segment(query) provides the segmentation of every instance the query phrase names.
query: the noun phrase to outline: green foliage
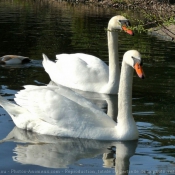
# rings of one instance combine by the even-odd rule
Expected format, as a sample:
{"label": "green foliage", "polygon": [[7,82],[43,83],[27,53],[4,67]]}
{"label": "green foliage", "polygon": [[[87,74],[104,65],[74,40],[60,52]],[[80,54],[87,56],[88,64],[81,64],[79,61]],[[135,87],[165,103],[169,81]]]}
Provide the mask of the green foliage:
{"label": "green foliage", "polygon": [[166,27],[167,26],[173,24],[175,24],[175,20],[174,17],[169,17],[171,18],[163,23]]}
{"label": "green foliage", "polygon": [[139,33],[147,32],[150,28],[155,27],[162,27],[166,28],[166,26],[168,26],[172,24],[175,24],[175,6],[171,5],[170,5],[168,0],[161,1],[161,2],[156,0],[148,1],[146,2],[141,0],[137,0],[137,2],[135,1],[131,1],[133,2],[131,3],[136,5],[131,7],[134,8],[134,12],[135,11],[139,10],[140,14],[142,14],[142,15],[139,20],[139,18],[128,16],[125,12],[123,15],[130,19],[134,25],[133,24],[131,28],[129,28]]}

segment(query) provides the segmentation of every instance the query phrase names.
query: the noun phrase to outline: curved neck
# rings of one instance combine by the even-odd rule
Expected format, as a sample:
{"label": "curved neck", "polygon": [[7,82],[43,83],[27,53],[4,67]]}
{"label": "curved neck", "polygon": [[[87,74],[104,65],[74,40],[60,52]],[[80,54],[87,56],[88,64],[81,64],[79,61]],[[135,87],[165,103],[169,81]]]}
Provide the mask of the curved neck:
{"label": "curved neck", "polygon": [[109,31],[108,32],[108,45],[109,61],[109,80],[108,85],[111,86],[111,92],[116,93],[118,93],[119,80],[120,76],[119,59],[118,54],[118,32],[114,31],[113,32]]}
{"label": "curved neck", "polygon": [[123,121],[124,121],[129,118],[132,117],[132,91],[133,73],[133,68],[127,64],[123,61],[122,64],[121,74],[120,81],[119,91],[118,98],[118,119],[117,117],[118,122]]}

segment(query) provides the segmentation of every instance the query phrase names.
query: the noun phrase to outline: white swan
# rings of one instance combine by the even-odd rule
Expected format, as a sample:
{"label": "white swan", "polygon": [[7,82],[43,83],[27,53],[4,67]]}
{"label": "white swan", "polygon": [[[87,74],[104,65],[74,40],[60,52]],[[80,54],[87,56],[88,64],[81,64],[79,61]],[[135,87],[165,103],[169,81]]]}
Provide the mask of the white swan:
{"label": "white swan", "polygon": [[23,64],[28,63],[32,60],[29,59],[29,57],[27,57],[16,55],[5,55],[1,57],[0,58],[0,64],[5,65],[10,65]]}
{"label": "white swan", "polygon": [[9,114],[18,128],[30,130],[37,133],[42,134],[53,135],[67,137],[85,138],[89,139],[106,140],[133,140],[138,138],[138,132],[137,127],[132,115],[132,88],[133,72],[133,68],[135,68],[140,78],[144,78],[144,74],[141,65],[141,57],[138,51],[130,50],[125,53],[123,58],[120,82],[118,101],[118,112],[117,123],[113,121],[110,117],[103,112],[96,106],[89,101],[84,98],[70,89],[59,86],[25,86],[25,89],[20,91],[16,95],[15,101],[18,105],[13,104],[2,97],[0,97],[0,104]]}
{"label": "white swan", "polygon": [[120,73],[118,53],[118,34],[117,30],[124,30],[127,34],[133,35],[133,32],[127,28],[130,23],[125,17],[121,16],[115,16],[110,19],[108,26],[108,41],[109,63],[109,67],[100,59],[94,56],[86,54],[81,53],[71,54],[64,54],[56,55],[57,59],[55,63],[49,60],[46,55],[43,54],[43,65],[45,70],[49,75],[52,81],[53,81],[57,84],[60,84],[67,87],[84,91],[95,92],[99,93],[112,94],[117,94],[118,92],[119,81]]}

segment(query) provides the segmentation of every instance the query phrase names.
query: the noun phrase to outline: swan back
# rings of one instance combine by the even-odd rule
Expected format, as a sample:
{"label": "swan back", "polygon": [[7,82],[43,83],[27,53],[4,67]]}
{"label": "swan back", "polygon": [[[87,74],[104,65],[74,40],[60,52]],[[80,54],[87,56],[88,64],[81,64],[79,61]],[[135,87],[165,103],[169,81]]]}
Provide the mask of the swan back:
{"label": "swan back", "polygon": [[[44,121],[47,124],[44,129],[42,125],[37,128],[38,133],[61,136],[70,137],[88,138],[95,139],[102,139],[108,140],[108,137],[112,134],[115,127],[116,123],[100,109],[96,106],[78,94],[74,92],[68,88],[67,89],[63,87],[59,86],[58,87],[52,86],[46,86],[48,87],[42,86],[39,87],[35,86],[25,86],[25,90],[20,91],[16,96],[15,100],[17,104],[21,106],[30,112],[36,119]],[[37,130],[33,128],[30,128],[32,131]],[[39,125],[39,122],[35,124]]]}
{"label": "swan back", "polygon": [[49,60],[47,56],[43,53],[43,65],[45,69],[45,70],[50,76],[53,81],[57,84],[63,85],[70,88],[77,89],[85,91],[93,92],[97,92],[100,93],[104,85],[107,84],[109,77],[109,69],[107,65],[102,61],[98,58],[94,56],[81,53],[78,53],[74,54],[63,54],[57,55],[57,59],[55,63]]}

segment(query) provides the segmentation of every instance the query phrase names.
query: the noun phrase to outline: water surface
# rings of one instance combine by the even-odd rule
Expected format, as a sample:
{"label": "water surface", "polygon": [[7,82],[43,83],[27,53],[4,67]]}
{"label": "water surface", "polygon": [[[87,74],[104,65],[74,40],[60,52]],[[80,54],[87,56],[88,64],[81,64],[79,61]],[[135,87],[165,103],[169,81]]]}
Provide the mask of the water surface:
{"label": "water surface", "polygon": [[[133,141],[127,142],[103,142],[81,139],[71,139],[43,136],[39,136],[35,134],[14,128],[14,124],[9,115],[0,107],[0,139],[4,139],[8,135],[9,142],[0,143],[0,152],[1,158],[0,169],[0,173],[13,174],[30,174],[34,171],[39,174],[121,174],[120,171],[124,174],[175,174],[175,136],[174,132],[175,120],[175,83],[174,79],[175,75],[175,43],[164,41],[145,34],[137,34],[133,37],[127,35],[121,32],[119,35],[119,47],[120,61],[125,50],[136,49],[140,51],[142,55],[144,63],[144,69],[146,76],[146,80],[140,80],[135,74],[133,88],[133,115],[137,123],[140,135],[138,142]],[[50,2],[44,1],[32,1],[2,0],[0,3],[0,34],[0,55],[11,54],[18,54],[28,56],[32,59],[32,63],[24,66],[12,66],[0,67],[0,94],[12,101],[15,93],[27,84],[37,85],[46,84],[50,81],[42,66],[42,53],[47,54],[50,59],[55,60],[55,54],[62,53],[69,53],[82,52],[92,54],[98,56],[108,64],[108,57],[106,35],[105,29],[110,18],[114,15],[123,13],[123,12],[112,10],[81,4],[77,4],[55,1]],[[111,115],[116,115],[116,105],[113,105]],[[110,96],[109,99],[115,104],[116,96]],[[132,16],[137,15],[133,12],[127,12]],[[105,108],[104,111],[108,111],[109,109]]]}

